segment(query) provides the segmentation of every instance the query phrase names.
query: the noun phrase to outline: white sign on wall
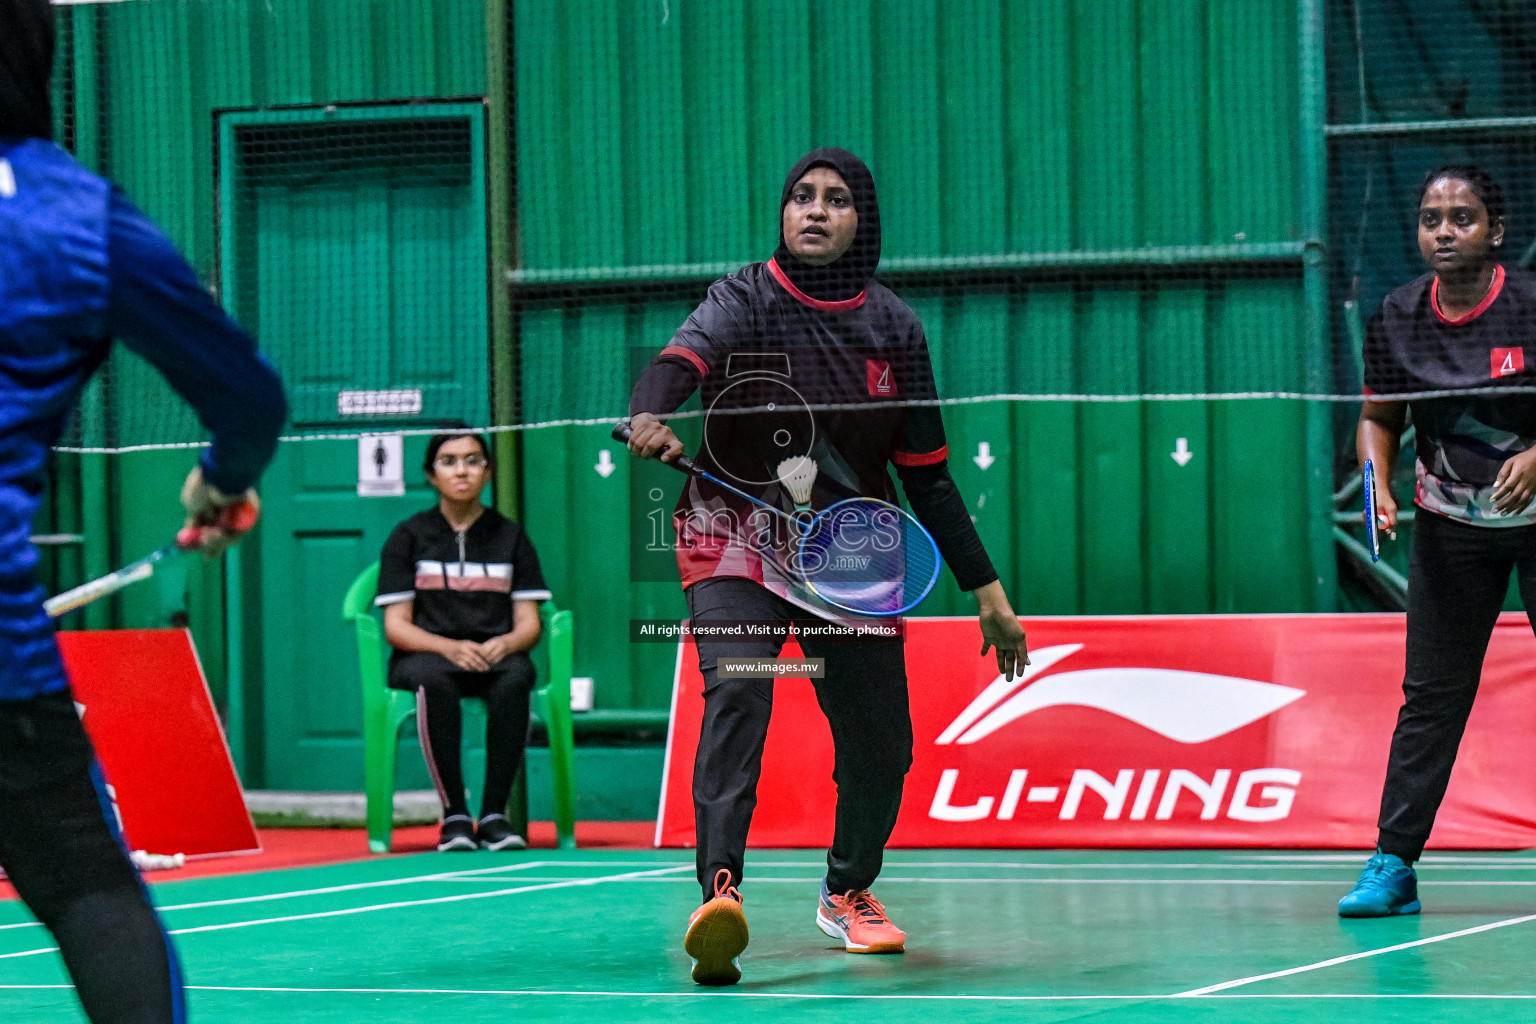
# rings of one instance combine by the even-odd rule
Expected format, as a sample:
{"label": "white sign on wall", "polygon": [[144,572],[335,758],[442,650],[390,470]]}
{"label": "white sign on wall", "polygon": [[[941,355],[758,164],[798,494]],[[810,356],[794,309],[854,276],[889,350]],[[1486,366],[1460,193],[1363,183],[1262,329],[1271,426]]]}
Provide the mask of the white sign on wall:
{"label": "white sign on wall", "polygon": [[358,437],[358,483],[357,492],[359,496],[403,496],[405,492],[403,454],[403,434],[375,434]]}
{"label": "white sign on wall", "polygon": [[345,390],[338,392],[337,400],[338,415],[419,415],[423,410],[421,389],[394,389],[390,390]]}

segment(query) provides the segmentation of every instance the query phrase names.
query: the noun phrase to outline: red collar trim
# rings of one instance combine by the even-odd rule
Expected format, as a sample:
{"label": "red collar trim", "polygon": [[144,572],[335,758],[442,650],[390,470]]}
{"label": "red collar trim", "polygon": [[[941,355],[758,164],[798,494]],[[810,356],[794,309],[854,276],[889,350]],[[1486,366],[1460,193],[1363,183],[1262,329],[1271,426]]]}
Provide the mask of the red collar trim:
{"label": "red collar trim", "polygon": [[1500,294],[1506,276],[1503,266],[1496,263],[1493,279],[1486,294],[1476,307],[1459,317],[1455,318],[1448,317],[1441,309],[1438,297],[1439,277],[1435,279],[1431,286],[1430,299],[1432,310],[1441,323],[1451,326],[1461,326],[1475,319],[1486,311]]}
{"label": "red collar trim", "polygon": [[779,284],[793,297],[802,304],[819,311],[834,312],[849,311],[860,307],[866,301],[867,291],[862,291],[850,299],[839,301],[826,301],[816,299],[806,294],[797,287],[777,264],[775,259],[770,258],[767,265],[771,273]]}

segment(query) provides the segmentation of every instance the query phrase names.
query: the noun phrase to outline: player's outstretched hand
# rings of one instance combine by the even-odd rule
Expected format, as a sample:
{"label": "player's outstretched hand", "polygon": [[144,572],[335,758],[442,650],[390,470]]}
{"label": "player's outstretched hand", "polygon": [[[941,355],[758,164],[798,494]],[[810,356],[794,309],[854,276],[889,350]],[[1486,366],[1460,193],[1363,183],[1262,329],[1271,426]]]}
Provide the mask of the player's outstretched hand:
{"label": "player's outstretched hand", "polygon": [[999,671],[1010,680],[1017,674],[1021,674],[1029,662],[1025,632],[1007,599],[1000,582],[995,581],[974,591],[977,600],[983,644],[979,653],[983,655],[994,648]]}
{"label": "player's outstretched hand", "polygon": [[209,558],[220,555],[253,528],[259,517],[260,503],[254,488],[237,495],[226,495],[206,482],[199,465],[190,472],[181,491],[181,501],[188,514],[183,527],[178,534],[178,542],[185,550],[201,550]]}
{"label": "player's outstretched hand", "polygon": [[669,462],[684,453],[684,445],[671,428],[649,413],[638,413],[629,420],[632,432],[628,444],[630,452],[642,458],[658,458],[664,462]]}
{"label": "player's outstretched hand", "polygon": [[1502,515],[1516,515],[1525,511],[1536,496],[1536,448],[1521,453],[1505,461],[1496,479],[1495,486],[1491,496],[1494,503],[1494,511]]}

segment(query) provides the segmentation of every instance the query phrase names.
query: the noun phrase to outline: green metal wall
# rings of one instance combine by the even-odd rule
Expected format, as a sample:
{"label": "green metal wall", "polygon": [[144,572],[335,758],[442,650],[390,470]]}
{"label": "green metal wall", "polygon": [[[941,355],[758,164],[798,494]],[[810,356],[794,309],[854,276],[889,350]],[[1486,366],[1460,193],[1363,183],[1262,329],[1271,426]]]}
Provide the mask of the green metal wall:
{"label": "green metal wall", "polygon": [[[215,112],[230,109],[481,97],[486,90],[486,6],[477,0],[155,0],[147,2],[61,8],[59,83],[61,134],[86,163],[105,172],[171,235],[206,284],[215,287],[217,214]],[[100,548],[98,571],[158,547],[180,514],[175,495],[192,460],[185,450],[96,457],[106,481],[107,503],[87,512],[86,538]],[[223,700],[224,584],[220,565],[183,560],[160,585],[127,590],[110,609],[104,602],[90,625],[154,626],[187,620],[191,624],[217,697]],[[153,371],[121,348],[114,354],[107,423],[88,443],[128,441],[153,433],[196,432],[194,422]]]}
{"label": "green metal wall", "polygon": [[[886,278],[924,320],[943,395],[1307,390],[1299,150],[1298,20],[1294,0],[1015,0],[866,0],[717,4],[531,0],[514,4],[522,419],[607,416],[632,379],[631,348],[660,349],[713,275],[772,252],[782,173],[813,145],[842,145],[867,158],[880,189]],[[952,470],[1021,614],[1312,610],[1332,565],[1316,566],[1309,535],[1307,410],[1289,401],[996,403],[947,407]],[[551,585],[570,598],[583,634],[614,641],[578,646],[578,672],[597,678],[599,706],[665,706],[673,652],[620,642],[629,617],[684,613],[676,584],[629,581],[629,531],[661,486],[670,505],[679,480],[632,463],[599,426],[534,429],[522,439],[528,463],[550,467],[525,481],[527,526],[546,551]],[[964,613],[975,607],[947,581],[916,613]],[[1176,271],[1134,254],[1151,246],[1184,246],[1190,261]],[[956,273],[955,258],[990,257],[995,275]],[[1170,456],[1182,436],[1195,457],[1182,468]],[[620,467],[606,478],[596,470],[606,448]],[[974,460],[983,441],[997,460],[984,470]]]}
{"label": "green metal wall", "polygon": [[98,50],[105,98],[106,164],[113,178],[181,244],[204,279],[212,281],[217,214],[214,193],[214,111],[223,109],[479,96],[485,92],[485,10],[482,0],[157,0],[104,7],[91,13],[100,18]]}
{"label": "green metal wall", "polygon": [[1014,0],[848,0],[835,4],[799,2],[681,3],[527,0],[514,6],[520,254],[523,268],[625,267],[761,259],[773,245],[781,177],[795,158],[816,144],[842,144],[868,159],[880,185],[886,260],[953,255],[1294,240],[1298,233],[1296,20],[1294,0]]}
{"label": "green metal wall", "polygon": [[[769,254],[782,172],[812,145],[843,144],[868,158],[881,188],[888,278],[925,321],[943,387],[964,392],[986,379],[1011,393],[1204,391],[1260,382],[1274,390],[1305,390],[1296,2],[1289,0],[876,0],[749,2],[512,0],[511,58],[516,196],[513,237],[521,418],[603,416],[622,404],[632,378],[631,350],[663,346],[714,273]],[[955,475],[1021,613],[1292,610],[1315,607],[1319,567],[1308,554],[1306,413],[1295,402],[999,403],[947,408]],[[487,90],[486,3],[478,0],[159,0],[67,10],[81,148],[171,232],[209,282],[215,261],[214,111],[233,108],[484,96]],[[629,527],[660,486],[669,505],[679,481],[659,467],[631,465],[599,426],[527,431],[522,507],[558,596],[578,613],[578,672],[597,677],[599,707],[664,707],[674,653],[621,641],[627,618],[681,614],[676,582],[630,583]],[[185,453],[146,453],[111,461],[113,559],[156,546]],[[188,566],[203,647],[219,645],[221,579],[213,568]],[[164,622],[175,598],[142,589],[121,599],[123,624]],[[964,612],[968,603],[946,583],[920,612]],[[124,356],[118,378],[132,388],[159,386]],[[955,259],[994,257],[989,275],[957,273]],[[1137,253],[1181,246],[1179,268]],[[1195,455],[1182,469],[1169,456],[1180,436]],[[983,471],[972,459],[985,441],[998,461]],[[619,467],[606,478],[595,470],[604,449]]]}

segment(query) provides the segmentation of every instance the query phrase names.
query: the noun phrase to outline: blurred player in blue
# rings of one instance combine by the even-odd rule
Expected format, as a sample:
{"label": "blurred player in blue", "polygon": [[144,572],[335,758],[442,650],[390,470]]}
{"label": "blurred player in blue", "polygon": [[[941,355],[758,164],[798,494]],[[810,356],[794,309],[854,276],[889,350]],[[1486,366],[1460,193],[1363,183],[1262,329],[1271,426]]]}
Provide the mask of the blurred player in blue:
{"label": "blurred player in blue", "polygon": [[216,554],[238,538],[217,525],[221,508],[245,498],[274,451],[287,408],[278,377],[245,334],[221,311],[165,236],[106,181],[87,171],[50,140],[49,76],[54,52],[54,14],[47,0],[0,0],[0,667],[0,864],[27,905],[54,936],[87,1015],[96,1024],[171,1024],[187,1019],[177,958],[115,829],[99,769],[76,710],[33,569],[38,556],[28,540],[50,455],[89,376],[107,358],[111,338],[120,338],[156,368],[197,413],[213,436],[182,491],[190,525],[201,525],[203,550]]}

